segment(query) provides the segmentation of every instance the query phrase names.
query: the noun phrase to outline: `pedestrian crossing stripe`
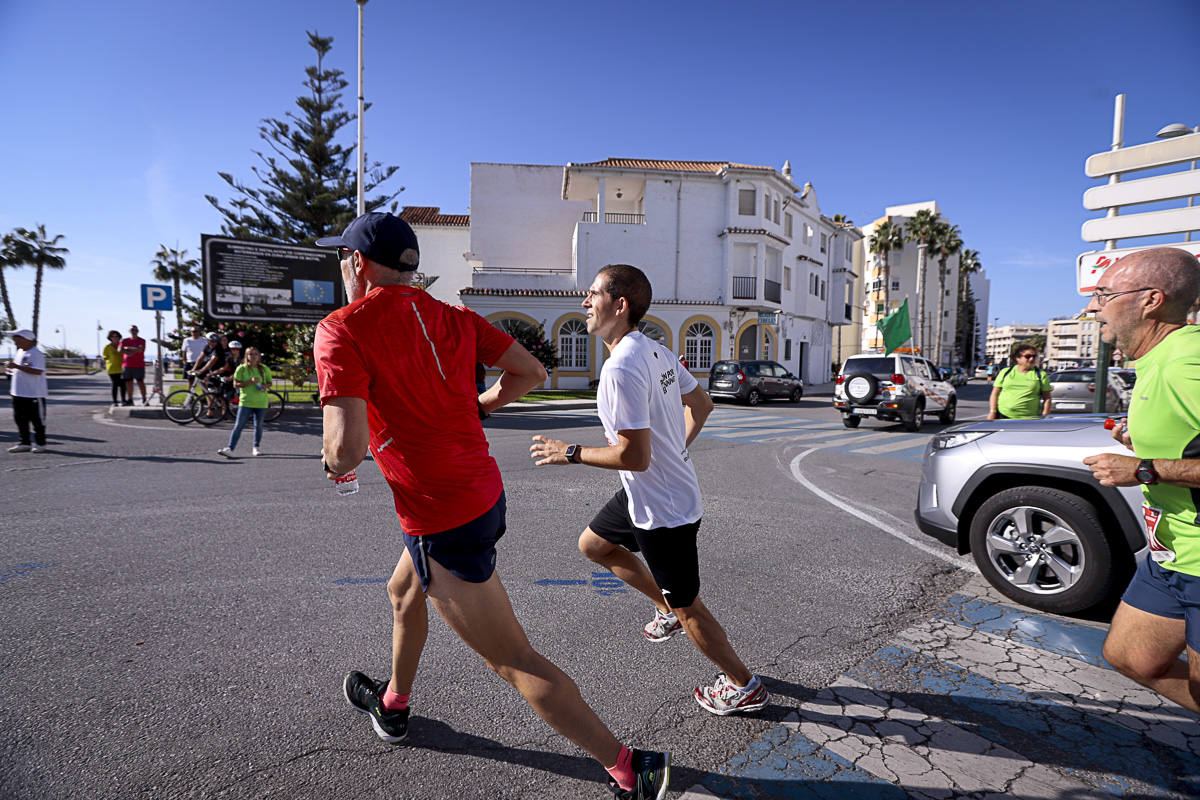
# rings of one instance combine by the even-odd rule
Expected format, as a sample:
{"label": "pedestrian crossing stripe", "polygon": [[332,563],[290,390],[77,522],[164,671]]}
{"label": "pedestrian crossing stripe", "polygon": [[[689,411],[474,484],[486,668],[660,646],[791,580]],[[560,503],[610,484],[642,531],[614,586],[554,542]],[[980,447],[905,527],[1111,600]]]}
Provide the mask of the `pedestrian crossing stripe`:
{"label": "pedestrian crossing stripe", "polygon": [[681,800],[752,798],[932,798],[1200,797],[1200,733],[1194,715],[1113,671],[1100,657],[1104,630],[962,594],[951,597],[937,615],[908,629],[824,689],[785,720],[682,795]]}

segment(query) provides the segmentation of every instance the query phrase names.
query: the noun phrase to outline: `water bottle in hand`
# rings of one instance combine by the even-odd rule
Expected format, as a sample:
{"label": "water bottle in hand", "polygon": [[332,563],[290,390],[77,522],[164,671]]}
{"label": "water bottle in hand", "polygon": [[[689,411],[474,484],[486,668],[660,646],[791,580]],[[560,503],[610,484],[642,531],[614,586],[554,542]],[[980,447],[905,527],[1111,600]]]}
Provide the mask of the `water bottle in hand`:
{"label": "water bottle in hand", "polygon": [[359,491],[359,485],[355,469],[334,478],[334,484],[339,496],[349,496]]}

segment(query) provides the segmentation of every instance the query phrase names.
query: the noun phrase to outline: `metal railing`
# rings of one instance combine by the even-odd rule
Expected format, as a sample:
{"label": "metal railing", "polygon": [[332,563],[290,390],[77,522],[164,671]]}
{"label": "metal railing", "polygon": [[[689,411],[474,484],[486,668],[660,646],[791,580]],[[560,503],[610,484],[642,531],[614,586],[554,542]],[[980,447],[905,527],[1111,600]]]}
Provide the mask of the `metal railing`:
{"label": "metal railing", "polygon": [[[630,224],[645,225],[645,214],[617,212],[605,212],[604,221],[607,224]],[[598,214],[594,211],[588,211],[583,213],[582,222],[587,223],[594,223],[598,221]]]}
{"label": "metal railing", "polygon": [[733,290],[732,295],[733,299],[757,299],[757,278],[753,276],[744,277],[735,275],[732,279],[733,283]]}
{"label": "metal railing", "polygon": [[764,296],[766,301],[777,303],[781,303],[781,283],[767,279],[764,279]]}

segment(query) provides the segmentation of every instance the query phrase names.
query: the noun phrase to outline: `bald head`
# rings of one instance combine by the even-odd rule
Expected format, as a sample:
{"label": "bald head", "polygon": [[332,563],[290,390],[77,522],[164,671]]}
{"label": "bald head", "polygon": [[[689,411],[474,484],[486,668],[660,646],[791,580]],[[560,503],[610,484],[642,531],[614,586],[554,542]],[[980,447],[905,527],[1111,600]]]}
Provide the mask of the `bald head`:
{"label": "bald head", "polygon": [[1162,311],[1161,321],[1171,323],[1184,323],[1188,312],[1200,297],[1200,261],[1194,256],[1181,249],[1170,247],[1159,247],[1133,253],[1122,258],[1113,269],[1121,272],[1121,282],[1140,287],[1144,286],[1160,289],[1166,296]]}

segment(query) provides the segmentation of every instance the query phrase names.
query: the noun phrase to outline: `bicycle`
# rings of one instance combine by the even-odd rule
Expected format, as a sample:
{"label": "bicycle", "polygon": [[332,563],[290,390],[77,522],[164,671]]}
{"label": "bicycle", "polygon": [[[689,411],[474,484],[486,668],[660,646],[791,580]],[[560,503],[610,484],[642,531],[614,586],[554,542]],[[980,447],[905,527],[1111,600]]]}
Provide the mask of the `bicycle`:
{"label": "bicycle", "polygon": [[[222,420],[235,418],[238,401],[238,396],[226,397],[224,384],[228,379],[220,377],[221,385],[206,387],[202,395],[196,395],[193,408],[195,420],[204,425],[212,425]],[[267,412],[264,418],[266,422],[274,421],[282,414],[285,403],[283,396],[274,390],[267,390],[268,400]]]}
{"label": "bicycle", "polygon": [[[195,419],[197,403],[203,394],[203,389],[198,381],[192,387],[176,389],[168,393],[162,400],[162,407],[164,415],[170,420],[178,424],[183,425],[190,423]],[[190,372],[184,375],[189,376]]]}

